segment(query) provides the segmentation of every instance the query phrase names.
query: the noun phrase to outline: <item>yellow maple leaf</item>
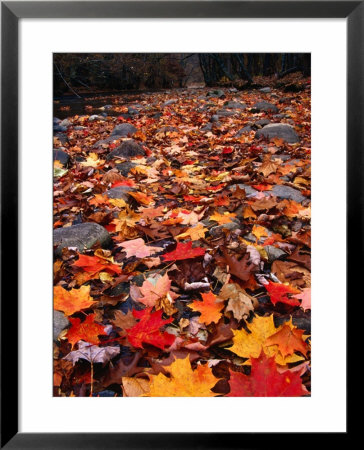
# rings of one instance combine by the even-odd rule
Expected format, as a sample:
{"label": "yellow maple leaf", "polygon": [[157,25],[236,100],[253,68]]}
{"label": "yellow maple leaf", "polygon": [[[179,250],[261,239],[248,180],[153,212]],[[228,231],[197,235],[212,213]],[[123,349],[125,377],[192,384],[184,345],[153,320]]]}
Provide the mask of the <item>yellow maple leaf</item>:
{"label": "yellow maple leaf", "polygon": [[192,370],[191,364],[189,360],[189,355],[184,359],[177,359],[169,366],[164,368],[170,373],[170,378],[160,373],[157,375],[149,375],[150,379],[150,393],[143,396],[160,397],[213,397],[217,395],[211,391],[218,380],[212,373],[212,369],[206,365],[198,365],[196,369]]}
{"label": "yellow maple leaf", "polygon": [[219,223],[220,225],[223,224],[231,222],[231,218],[236,217],[236,214],[234,213],[225,212],[224,214],[221,214],[217,212],[216,213],[210,216],[210,220],[213,220]]}
{"label": "yellow maple leaf", "polygon": [[205,232],[208,230],[200,223],[199,223],[195,226],[187,229],[184,233],[177,235],[175,239],[182,239],[190,237],[192,241],[198,240],[205,237]]}
{"label": "yellow maple leaf", "polygon": [[[274,326],[273,315],[265,317],[256,316],[248,326],[251,333],[246,332],[244,329],[240,330],[233,330],[233,346],[229,350],[241,357],[246,358],[259,358],[262,348],[268,357],[274,357],[277,364],[281,365],[302,360],[303,358],[297,355],[293,355],[283,358],[277,345],[266,346],[266,341],[268,338],[278,332],[282,327],[277,328]],[[288,321],[287,325],[291,326]],[[247,361],[246,363],[251,363]]]}
{"label": "yellow maple leaf", "polygon": [[82,166],[89,167],[97,168],[100,164],[101,165],[105,163],[105,160],[100,160],[98,159],[98,155],[95,153],[90,153],[87,158],[86,161],[82,162],[81,163]]}
{"label": "yellow maple leaf", "polygon": [[268,235],[266,228],[263,227],[258,225],[254,225],[252,230],[252,234],[258,239],[256,240],[260,240],[261,237],[267,237]]}
{"label": "yellow maple leaf", "polygon": [[90,286],[81,286],[80,289],[72,289],[69,291],[60,286],[54,286],[54,309],[59,311],[63,311],[67,316],[71,315],[80,310],[88,308],[94,304],[94,299],[90,295]]}

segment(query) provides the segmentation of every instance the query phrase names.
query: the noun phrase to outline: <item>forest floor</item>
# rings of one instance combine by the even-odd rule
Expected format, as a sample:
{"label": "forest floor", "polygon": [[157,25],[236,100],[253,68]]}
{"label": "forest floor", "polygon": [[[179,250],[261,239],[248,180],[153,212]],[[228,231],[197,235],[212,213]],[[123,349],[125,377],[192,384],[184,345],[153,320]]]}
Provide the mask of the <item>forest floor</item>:
{"label": "forest floor", "polygon": [[54,120],[54,396],[310,396],[310,261],[310,141],[310,79],[302,79],[294,89],[272,87],[239,91],[233,88],[172,90],[151,94],[142,94],[133,103],[121,96],[97,109],[86,103],[85,114]]}

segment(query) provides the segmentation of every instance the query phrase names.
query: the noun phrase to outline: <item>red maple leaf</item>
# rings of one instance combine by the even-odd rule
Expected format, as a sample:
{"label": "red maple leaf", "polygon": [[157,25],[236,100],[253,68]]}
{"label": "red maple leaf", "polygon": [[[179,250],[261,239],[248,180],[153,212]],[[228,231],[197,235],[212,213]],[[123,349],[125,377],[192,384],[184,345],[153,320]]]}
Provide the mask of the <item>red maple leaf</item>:
{"label": "red maple leaf", "polygon": [[79,254],[79,259],[72,265],[74,266],[83,268],[84,271],[91,273],[96,273],[100,271],[105,271],[117,274],[121,274],[121,270],[120,266],[113,264],[106,260],[97,256],[90,256]]}
{"label": "red maple leaf", "polygon": [[293,306],[300,306],[300,303],[298,299],[288,297],[287,294],[297,294],[301,292],[291,286],[282,284],[280,283],[276,283],[269,281],[267,285],[264,286],[268,292],[271,302],[275,305],[279,302],[287,304]]}
{"label": "red maple leaf", "polygon": [[192,241],[185,243],[178,243],[176,249],[173,251],[161,256],[165,261],[183,260],[197,257],[205,254],[206,250],[200,247],[192,248]]}
{"label": "red maple leaf", "polygon": [[101,335],[108,335],[104,330],[104,326],[94,322],[96,314],[89,314],[83,322],[78,318],[68,318],[72,325],[67,334],[67,339],[72,345],[76,344],[80,340],[82,340],[95,345],[100,343],[98,336]]}
{"label": "red maple leaf", "polygon": [[233,151],[234,150],[230,147],[224,147],[223,152],[222,150],[222,154],[231,154]]}
{"label": "red maple leaf", "polygon": [[230,371],[230,378],[229,382],[230,388],[230,392],[226,395],[230,397],[296,397],[308,394],[306,387],[302,384],[302,380],[297,372],[292,372],[288,370],[282,373],[278,373],[274,355],[270,358],[262,351],[258,358],[251,357],[251,375],[249,376],[239,372]]}
{"label": "red maple leaf", "polygon": [[134,317],[141,320],[131,328],[126,330],[130,344],[137,348],[142,348],[142,343],[150,344],[163,350],[167,346],[172,345],[175,340],[175,336],[166,332],[162,333],[160,330],[161,327],[173,321],[173,317],[166,320],[162,319],[162,309],[151,313],[152,307],[150,307],[140,311],[134,310],[132,312]]}

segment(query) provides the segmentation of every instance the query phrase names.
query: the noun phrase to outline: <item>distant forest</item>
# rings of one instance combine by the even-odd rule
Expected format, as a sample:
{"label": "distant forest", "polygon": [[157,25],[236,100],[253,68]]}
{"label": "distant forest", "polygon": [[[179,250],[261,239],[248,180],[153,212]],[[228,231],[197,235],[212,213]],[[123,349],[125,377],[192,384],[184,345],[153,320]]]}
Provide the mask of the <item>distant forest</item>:
{"label": "distant forest", "polygon": [[68,94],[77,96],[88,92],[157,89],[182,88],[196,85],[217,86],[229,84],[238,87],[252,85],[257,77],[274,77],[278,79],[295,72],[300,72],[305,76],[310,76],[311,57],[310,53],[167,53],[110,53],[98,54],[76,53],[56,53],[54,57],[54,96],[60,96]]}

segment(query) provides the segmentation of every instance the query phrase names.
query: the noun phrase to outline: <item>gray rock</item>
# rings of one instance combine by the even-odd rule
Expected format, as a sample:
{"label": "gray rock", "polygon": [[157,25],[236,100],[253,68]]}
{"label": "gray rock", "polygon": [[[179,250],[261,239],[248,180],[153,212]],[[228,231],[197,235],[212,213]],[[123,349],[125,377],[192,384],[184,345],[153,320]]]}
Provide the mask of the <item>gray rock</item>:
{"label": "gray rock", "polygon": [[169,106],[177,102],[177,100],[175,99],[171,99],[165,102],[161,105],[162,107]]}
{"label": "gray rock", "polygon": [[53,124],[56,125],[60,123],[61,121],[62,120],[56,117],[54,117],[53,120]]}
{"label": "gray rock", "polygon": [[106,193],[109,198],[114,199],[122,199],[126,201],[130,200],[130,196],[129,198],[128,193],[136,190],[135,188],[128,186],[117,186],[117,187],[109,189]]}
{"label": "gray rock", "polygon": [[106,105],[103,107],[103,108],[107,110],[113,109],[113,105],[108,105],[110,104]]}
{"label": "gray rock", "polygon": [[92,121],[90,122],[94,121],[99,120],[104,120],[104,117],[100,115],[94,114],[95,115],[91,115],[88,119],[88,121]]}
{"label": "gray rock", "polygon": [[98,242],[104,248],[111,245],[111,238],[107,230],[99,224],[93,223],[80,223],[82,224],[73,225],[69,227],[58,228],[53,231],[53,240],[54,246],[57,246],[55,253],[60,256],[64,247],[76,247],[78,251],[82,253],[84,250],[89,249]]}
{"label": "gray rock", "polygon": [[207,93],[207,97],[213,97],[224,98],[225,96],[224,91],[220,90],[212,90],[214,91],[210,91]]}
{"label": "gray rock", "polygon": [[68,137],[66,133],[57,133],[53,136],[56,138],[64,145],[65,144],[68,142]]}
{"label": "gray rock", "polygon": [[299,138],[297,134],[292,126],[287,124],[270,124],[257,131],[255,138],[263,137],[271,139],[272,138],[280,138],[284,140],[289,143],[295,143],[299,142]]}
{"label": "gray rock", "polygon": [[68,163],[70,158],[68,154],[62,150],[60,149],[53,149],[53,158],[54,162],[56,160],[60,161],[63,166],[66,166]]}
{"label": "gray rock", "polygon": [[59,124],[57,124],[53,126],[53,131],[56,133],[61,132],[65,132],[67,131],[67,127],[66,126],[62,126]]}
{"label": "gray rock", "polygon": [[253,110],[260,111],[271,112],[278,113],[278,108],[273,104],[266,102],[262,101],[264,102],[258,102],[253,105]]}
{"label": "gray rock", "polygon": [[280,258],[287,255],[287,253],[280,249],[270,245],[268,245],[264,247],[267,253],[268,257],[268,262],[271,263]]}
{"label": "gray rock", "polygon": [[290,155],[286,154],[275,154],[271,156],[271,159],[274,160],[279,159],[283,161],[286,161],[290,159],[291,157]]}
{"label": "gray rock", "polygon": [[226,108],[233,109],[239,109],[243,110],[246,109],[246,104],[241,103],[239,102],[233,101],[229,101],[224,104],[225,109]]}
{"label": "gray rock", "polygon": [[307,198],[303,196],[300,191],[293,188],[289,186],[281,185],[276,185],[268,192],[274,196],[285,199],[289,199],[300,203]]}
{"label": "gray rock", "polygon": [[129,135],[133,135],[137,131],[136,127],[129,123],[124,123],[122,124],[116,125],[112,132],[110,136],[115,138],[121,136],[119,137],[124,137]]}
{"label": "gray rock", "polygon": [[[244,189],[247,197],[257,195],[258,191],[250,186],[249,185],[241,184],[237,184],[229,187],[232,191],[235,191],[237,185],[240,189]],[[270,190],[269,192],[271,192]]]}
{"label": "gray rock", "polygon": [[107,155],[107,160],[109,160],[115,157],[123,157],[128,158],[138,156],[145,156],[146,154],[145,150],[144,150],[140,144],[135,141],[131,139],[123,142],[122,144]]}
{"label": "gray rock", "polygon": [[236,133],[235,137],[239,137],[246,133],[248,133],[254,129],[250,126],[245,126],[245,127],[241,129]]}
{"label": "gray rock", "polygon": [[286,117],[286,115],[284,114],[276,114],[272,116],[274,119],[282,119]]}
{"label": "gray rock", "polygon": [[216,237],[223,232],[223,229],[227,229],[231,231],[233,231],[240,228],[240,223],[234,221],[221,225],[215,226],[210,229],[210,232],[211,236]]}
{"label": "gray rock", "polygon": [[71,123],[69,119],[66,119],[62,120],[59,124],[60,126],[68,128],[66,127],[68,127],[72,124]]}
{"label": "gray rock", "polygon": [[54,309],[53,318],[53,338],[55,342],[58,338],[58,337],[63,330],[68,327],[70,323],[68,319],[63,312],[55,310]]}
{"label": "gray rock", "polygon": [[271,88],[269,87],[266,87],[259,89],[260,92],[265,93],[269,93],[271,92]]}
{"label": "gray rock", "polygon": [[84,126],[75,126],[73,129],[77,131],[82,130],[84,130],[88,128]]}
{"label": "gray rock", "polygon": [[203,128],[202,126],[201,131],[211,131],[212,129],[212,123],[207,123]]}
{"label": "gray rock", "polygon": [[229,110],[221,109],[216,111],[216,114],[221,117],[227,117],[232,116],[238,113],[240,111],[236,110]]}
{"label": "gray rock", "polygon": [[116,165],[117,170],[126,178],[132,168],[136,166],[137,164],[134,163],[129,161],[126,161],[122,163]]}
{"label": "gray rock", "polygon": [[156,131],[157,135],[159,133],[176,132],[179,130],[176,127],[172,126],[165,126],[161,128]]}
{"label": "gray rock", "polygon": [[215,115],[212,115],[211,120],[212,124],[213,122],[217,122],[219,121],[219,117],[216,113]]}
{"label": "gray rock", "polygon": [[256,125],[261,125],[259,126],[263,127],[269,124],[270,123],[271,123],[269,119],[262,119],[255,122]]}

